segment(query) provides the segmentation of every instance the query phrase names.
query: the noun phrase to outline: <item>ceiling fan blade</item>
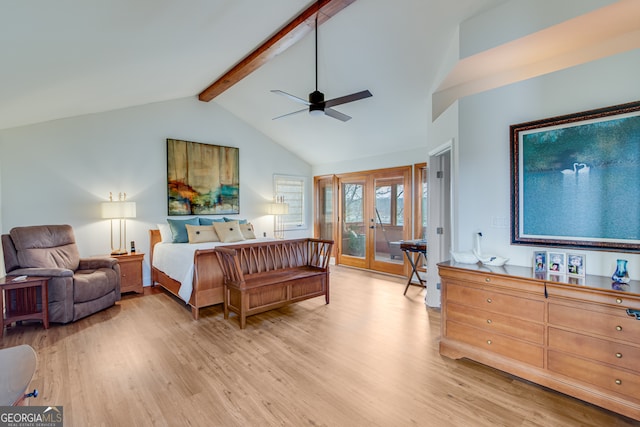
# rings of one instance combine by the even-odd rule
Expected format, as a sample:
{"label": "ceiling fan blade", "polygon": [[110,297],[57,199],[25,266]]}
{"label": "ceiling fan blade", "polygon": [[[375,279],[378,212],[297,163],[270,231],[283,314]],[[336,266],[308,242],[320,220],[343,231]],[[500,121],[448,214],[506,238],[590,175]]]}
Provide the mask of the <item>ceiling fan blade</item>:
{"label": "ceiling fan blade", "polygon": [[282,95],[296,102],[301,103],[305,105],[310,105],[309,101],[306,100],[287,93],[283,91],[279,90],[271,90],[272,93],[274,93]]}
{"label": "ceiling fan blade", "polygon": [[303,112],[307,112],[309,110],[306,108],[301,110],[300,110],[289,113],[279,116],[276,117],[271,120],[276,120],[281,118],[293,115]]}
{"label": "ceiling fan blade", "polygon": [[331,107],[355,101],[373,96],[369,90],[365,90],[363,91],[325,101],[325,107]]}
{"label": "ceiling fan blade", "polygon": [[345,122],[351,119],[351,117],[347,115],[337,111],[331,108],[325,108],[324,111],[325,115],[327,115],[334,118],[342,121]]}

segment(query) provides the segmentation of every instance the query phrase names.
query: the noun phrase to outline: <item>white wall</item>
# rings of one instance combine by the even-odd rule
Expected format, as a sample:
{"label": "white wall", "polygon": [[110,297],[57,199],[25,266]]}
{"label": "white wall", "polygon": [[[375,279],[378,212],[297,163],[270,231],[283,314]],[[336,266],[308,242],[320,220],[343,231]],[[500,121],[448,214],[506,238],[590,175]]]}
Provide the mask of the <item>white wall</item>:
{"label": "white wall", "polygon": [[[537,248],[510,244],[510,227],[498,228],[492,226],[493,219],[510,219],[510,188],[509,125],[634,101],[640,99],[640,89],[637,78],[637,71],[640,67],[640,51],[636,50],[568,69],[462,99],[459,104],[459,173],[457,178],[459,187],[457,218],[458,229],[456,249],[467,250],[471,248],[473,233],[478,230],[483,232],[483,252],[505,256],[511,259],[510,264],[531,266],[532,254]],[[629,259],[629,274],[635,279],[640,278],[640,255],[595,251],[577,251],[587,254],[587,274],[610,275],[615,269],[615,258]]]}
{"label": "white wall", "polygon": [[[411,150],[397,152],[393,152],[378,156],[364,157],[358,159],[330,164],[326,164],[313,166],[312,171],[314,176],[355,172],[411,165],[418,163],[426,162],[427,157],[426,142],[425,146]],[[394,141],[390,141],[391,146]]]}
{"label": "white wall", "polygon": [[525,36],[575,17],[616,2],[616,0],[513,0],[499,5],[462,23],[460,27],[460,58],[464,58]]}
{"label": "white wall", "polygon": [[[274,173],[311,177],[311,166],[214,103],[203,103],[192,97],[177,100],[89,115],[0,131],[0,223],[3,234],[15,226],[68,223],[73,226],[81,255],[90,256],[110,253],[109,221],[100,218],[100,202],[107,200],[109,193],[126,192],[128,200],[137,202],[137,219],[127,221],[127,238],[135,241],[137,250],[146,253],[144,268],[145,284],[149,284],[149,244],[148,229],[167,219],[166,156],[166,139],[170,138],[237,147],[240,151],[240,218],[251,219],[258,234],[273,234],[273,219],[264,213],[273,193],[272,178]],[[310,236],[313,232],[311,227],[307,230],[288,232],[286,237]],[[308,188],[308,221],[311,225],[311,188]]]}

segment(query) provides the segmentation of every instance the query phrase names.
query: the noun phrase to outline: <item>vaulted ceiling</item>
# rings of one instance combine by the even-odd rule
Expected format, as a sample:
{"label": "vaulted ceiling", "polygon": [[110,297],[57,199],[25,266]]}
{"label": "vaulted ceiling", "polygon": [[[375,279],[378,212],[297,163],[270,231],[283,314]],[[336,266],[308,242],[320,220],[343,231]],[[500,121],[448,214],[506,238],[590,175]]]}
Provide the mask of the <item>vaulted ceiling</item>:
{"label": "vaulted ceiling", "polygon": [[[213,82],[300,13],[315,3],[308,0],[192,0],[185,2],[170,0],[40,0],[22,1],[0,0],[0,45],[3,57],[0,69],[0,129],[185,97],[196,97]],[[299,109],[300,105],[269,91],[279,89],[305,99],[315,86],[313,32],[213,99],[217,103],[311,164],[336,162],[426,146],[426,122],[430,119],[430,93],[438,83],[435,79],[460,22],[505,0],[498,0],[356,0],[320,26],[318,35],[319,87],[328,99],[367,89],[373,93],[373,97],[335,108],[354,118],[345,123],[325,116],[315,117],[301,114],[274,121],[274,117]]]}

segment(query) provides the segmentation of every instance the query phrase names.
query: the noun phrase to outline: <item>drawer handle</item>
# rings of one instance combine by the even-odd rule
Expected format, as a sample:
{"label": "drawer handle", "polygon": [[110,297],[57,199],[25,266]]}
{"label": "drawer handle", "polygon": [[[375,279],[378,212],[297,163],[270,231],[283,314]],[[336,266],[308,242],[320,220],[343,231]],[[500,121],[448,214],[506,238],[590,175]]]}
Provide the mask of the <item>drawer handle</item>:
{"label": "drawer handle", "polygon": [[617,353],[615,354],[616,358],[620,358],[618,359],[622,358],[622,354],[621,353]]}
{"label": "drawer handle", "polygon": [[491,340],[487,340],[487,344],[490,345],[492,344],[492,341]]}
{"label": "drawer handle", "polygon": [[486,302],[487,300],[487,303],[492,303],[492,299],[491,298],[487,298]]}
{"label": "drawer handle", "polygon": [[622,326],[619,325],[614,328],[618,331],[622,331]]}
{"label": "drawer handle", "polygon": [[622,304],[623,300],[620,298],[616,298],[616,303],[621,304]]}
{"label": "drawer handle", "polygon": [[492,320],[491,319],[487,319],[487,323],[490,324],[492,323]]}
{"label": "drawer handle", "polygon": [[620,379],[616,379],[615,382],[615,384],[620,385],[622,384],[622,381]]}
{"label": "drawer handle", "polygon": [[491,280],[490,276],[489,278],[488,276],[486,279],[485,277],[485,282],[490,282]]}

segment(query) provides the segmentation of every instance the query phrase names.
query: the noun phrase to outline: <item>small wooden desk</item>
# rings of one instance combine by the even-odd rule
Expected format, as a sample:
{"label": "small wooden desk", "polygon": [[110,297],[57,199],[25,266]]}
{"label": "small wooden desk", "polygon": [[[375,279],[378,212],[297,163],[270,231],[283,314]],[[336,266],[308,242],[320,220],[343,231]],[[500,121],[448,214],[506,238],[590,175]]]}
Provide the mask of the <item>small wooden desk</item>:
{"label": "small wooden desk", "polygon": [[[49,277],[28,276],[25,280],[14,281],[15,277],[8,276],[0,279],[0,316],[2,316],[2,330],[0,336],[4,334],[4,330],[5,326],[10,325],[14,322],[26,320],[42,320],[45,329],[49,328],[48,309],[48,283]],[[38,311],[37,302],[37,288],[40,287],[41,305],[41,309]],[[6,302],[6,313],[5,310],[5,300]]]}
{"label": "small wooden desk", "polygon": [[[417,286],[426,288],[426,281],[419,276],[417,269],[422,255],[426,262],[427,247],[426,240],[409,240],[400,242],[400,248],[405,254],[412,268],[412,270],[403,294],[405,296],[409,286]],[[418,278],[419,284],[415,283],[411,283],[414,275]],[[414,259],[413,254],[417,254],[417,258]]]}

